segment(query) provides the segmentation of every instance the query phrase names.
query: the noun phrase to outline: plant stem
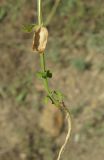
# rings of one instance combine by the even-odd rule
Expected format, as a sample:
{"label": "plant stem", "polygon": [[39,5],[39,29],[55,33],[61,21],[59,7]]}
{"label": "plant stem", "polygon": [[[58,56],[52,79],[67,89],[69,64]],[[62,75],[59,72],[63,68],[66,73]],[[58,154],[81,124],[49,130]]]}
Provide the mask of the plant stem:
{"label": "plant stem", "polygon": [[42,23],[42,5],[41,0],[37,0],[37,4],[38,12],[38,24],[41,25]]}
{"label": "plant stem", "polygon": [[[58,156],[57,160],[60,160],[61,155],[63,151],[64,150],[70,136],[71,129],[71,125],[70,114],[68,110],[64,104],[65,103],[62,103],[62,107],[66,112],[68,116],[67,115],[68,119],[67,117],[68,123],[68,131],[65,141],[60,150]],[[56,107],[61,107],[60,102],[54,98],[49,87],[48,81],[47,77],[43,79],[44,85],[45,88],[48,95],[48,96],[52,102]],[[42,16],[42,6],[41,2],[42,2],[41,0],[37,0],[38,12],[38,25],[41,26],[43,25]],[[45,54],[43,53],[41,53],[40,56],[40,60],[41,68],[42,72],[45,72],[46,70],[45,58]],[[53,17],[53,14],[57,7],[57,4],[56,6],[53,10],[52,15]]]}
{"label": "plant stem", "polygon": [[[55,106],[57,106],[58,108],[59,104],[58,103],[51,94],[51,91],[49,87],[48,80],[46,77],[45,79],[43,79],[44,86],[47,93],[47,94],[52,102],[53,104],[54,102]],[[40,55],[40,61],[42,73],[43,72],[47,71],[46,70],[45,58],[45,54],[43,53],[41,54]]]}
{"label": "plant stem", "polygon": [[[38,6],[38,24],[41,26],[43,22],[42,21],[42,5],[41,0],[37,0]],[[44,73],[46,71],[45,58],[45,57],[44,53],[41,53],[40,55],[40,59],[41,69]],[[50,94],[50,90],[48,85],[48,81],[47,78],[45,79],[43,79],[45,88],[48,94]]]}
{"label": "plant stem", "polygon": [[[45,56],[43,52],[41,55],[40,53],[40,61],[42,73],[43,72],[47,71],[46,70],[45,60]],[[47,78],[43,79],[44,85],[44,86],[48,95],[50,95],[50,91],[48,83],[48,79]]]}
{"label": "plant stem", "polygon": [[[41,0],[37,0],[38,12],[38,24],[41,26],[43,22],[42,21],[42,7]],[[46,71],[45,58],[45,57],[44,53],[41,53],[40,55],[40,59],[41,69],[44,73]],[[42,80],[44,81],[44,86],[48,95],[50,95],[50,91],[48,83],[48,79],[46,78]]]}
{"label": "plant stem", "polygon": [[[46,77],[45,79],[43,79],[45,89],[48,95],[52,102],[53,104],[54,102],[55,106],[59,107],[59,105],[58,101],[54,99],[55,98],[51,95],[51,91],[49,87],[48,80]],[[41,26],[43,25],[42,16],[42,2],[41,4],[42,1],[41,0],[37,0],[38,15],[38,25]],[[40,56],[40,61],[42,73],[43,72],[47,71],[46,70],[45,58],[45,54],[43,53],[41,53]]]}

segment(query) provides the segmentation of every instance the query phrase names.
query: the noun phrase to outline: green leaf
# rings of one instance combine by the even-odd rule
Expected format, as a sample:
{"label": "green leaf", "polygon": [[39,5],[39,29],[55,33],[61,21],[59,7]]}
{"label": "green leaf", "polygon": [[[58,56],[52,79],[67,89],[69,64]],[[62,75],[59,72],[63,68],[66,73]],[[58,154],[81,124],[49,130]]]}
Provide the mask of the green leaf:
{"label": "green leaf", "polygon": [[46,79],[47,77],[47,72],[45,71],[46,72],[42,72],[42,78]]}
{"label": "green leaf", "polygon": [[36,74],[37,78],[42,78],[42,72],[37,72]]}
{"label": "green leaf", "polygon": [[35,27],[39,26],[35,24],[27,24],[29,25],[24,25],[23,27],[23,31],[29,33],[33,31],[33,28],[35,31]]}
{"label": "green leaf", "polygon": [[51,74],[50,70],[47,70],[47,78],[52,78],[52,72]]}
{"label": "green leaf", "polygon": [[37,72],[36,74],[38,78],[44,78],[44,79],[48,78],[52,78],[52,73],[48,70],[44,72]]}
{"label": "green leaf", "polygon": [[47,76],[47,72],[37,72],[36,75],[38,78],[46,78]]}
{"label": "green leaf", "polygon": [[60,101],[62,101],[64,97],[64,95],[59,91],[54,91],[54,93],[53,93],[56,99]]}

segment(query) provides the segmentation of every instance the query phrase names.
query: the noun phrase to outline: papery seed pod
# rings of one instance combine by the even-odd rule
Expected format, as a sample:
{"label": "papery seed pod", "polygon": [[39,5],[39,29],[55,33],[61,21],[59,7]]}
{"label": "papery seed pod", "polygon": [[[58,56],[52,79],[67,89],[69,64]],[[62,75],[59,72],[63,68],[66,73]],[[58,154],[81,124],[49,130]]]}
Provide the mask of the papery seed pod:
{"label": "papery seed pod", "polygon": [[41,27],[37,29],[34,34],[33,39],[33,43],[32,47],[33,51],[38,51],[39,53],[43,53],[45,50],[47,42],[48,36],[48,31],[46,27]]}

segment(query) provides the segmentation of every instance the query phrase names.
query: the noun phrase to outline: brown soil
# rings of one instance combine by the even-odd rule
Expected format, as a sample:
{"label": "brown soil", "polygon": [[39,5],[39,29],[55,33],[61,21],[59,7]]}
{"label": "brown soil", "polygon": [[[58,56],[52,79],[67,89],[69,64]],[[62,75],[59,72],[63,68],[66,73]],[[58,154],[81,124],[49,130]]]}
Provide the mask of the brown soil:
{"label": "brown soil", "polygon": [[[22,32],[21,25],[27,23],[32,23],[34,18],[34,10],[32,0],[31,4],[25,3],[20,12],[16,15],[17,18],[13,17],[12,12],[8,13],[0,23],[0,160],[52,160],[56,158],[59,148],[64,140],[67,129],[66,124],[65,126],[63,115],[53,106],[43,104],[43,98],[45,95],[44,89],[41,81],[36,78],[35,74],[38,69],[39,71],[39,56],[32,52],[32,34],[26,34]],[[72,131],[71,138],[62,157],[65,160],[104,160],[104,70],[100,68],[104,61],[104,54],[99,53],[92,50],[87,50],[83,47],[79,45],[81,47],[77,48],[75,46],[69,47],[62,46],[60,50],[60,61],[55,61],[48,57],[47,60],[47,66],[53,71],[53,78],[50,82],[51,87],[61,90],[65,95],[66,104],[70,111],[72,116]],[[79,70],[68,62],[66,61],[78,57],[85,57],[86,61],[90,61],[91,65],[90,69],[86,69],[83,71]],[[56,35],[50,26],[49,30],[50,34],[49,41],[53,43]],[[50,43],[46,52],[51,51]],[[3,5],[8,2],[2,0]],[[57,26],[57,33],[59,31]],[[78,38],[82,41],[82,39]]]}

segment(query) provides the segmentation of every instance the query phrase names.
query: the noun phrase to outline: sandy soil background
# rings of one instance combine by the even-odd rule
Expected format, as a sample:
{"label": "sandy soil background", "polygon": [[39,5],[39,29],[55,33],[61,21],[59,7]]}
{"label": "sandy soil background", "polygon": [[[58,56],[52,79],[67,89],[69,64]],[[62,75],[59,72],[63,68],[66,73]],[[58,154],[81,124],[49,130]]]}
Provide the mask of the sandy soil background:
{"label": "sandy soil background", "polygon": [[[47,66],[53,73],[53,77],[50,81],[50,86],[63,92],[65,96],[65,102],[71,113],[72,119],[72,131],[71,138],[61,159],[68,160],[104,160],[104,20],[104,1],[90,0],[91,1],[81,0],[77,1],[77,0],[70,1],[65,0],[59,4],[56,15],[52,18],[51,23],[47,26],[49,30],[49,40],[46,52]],[[67,128],[62,113],[50,104],[44,104],[43,99],[45,95],[44,89],[42,83],[36,76],[36,72],[40,70],[39,59],[38,54],[32,52],[32,41],[33,33],[29,34],[24,33],[22,30],[23,25],[36,22],[37,18],[36,2],[32,0],[28,1],[29,0],[1,0],[0,3],[0,160],[52,160],[56,158],[60,147],[64,140],[67,130]],[[44,0],[43,4],[44,22],[49,14],[55,1]]]}

